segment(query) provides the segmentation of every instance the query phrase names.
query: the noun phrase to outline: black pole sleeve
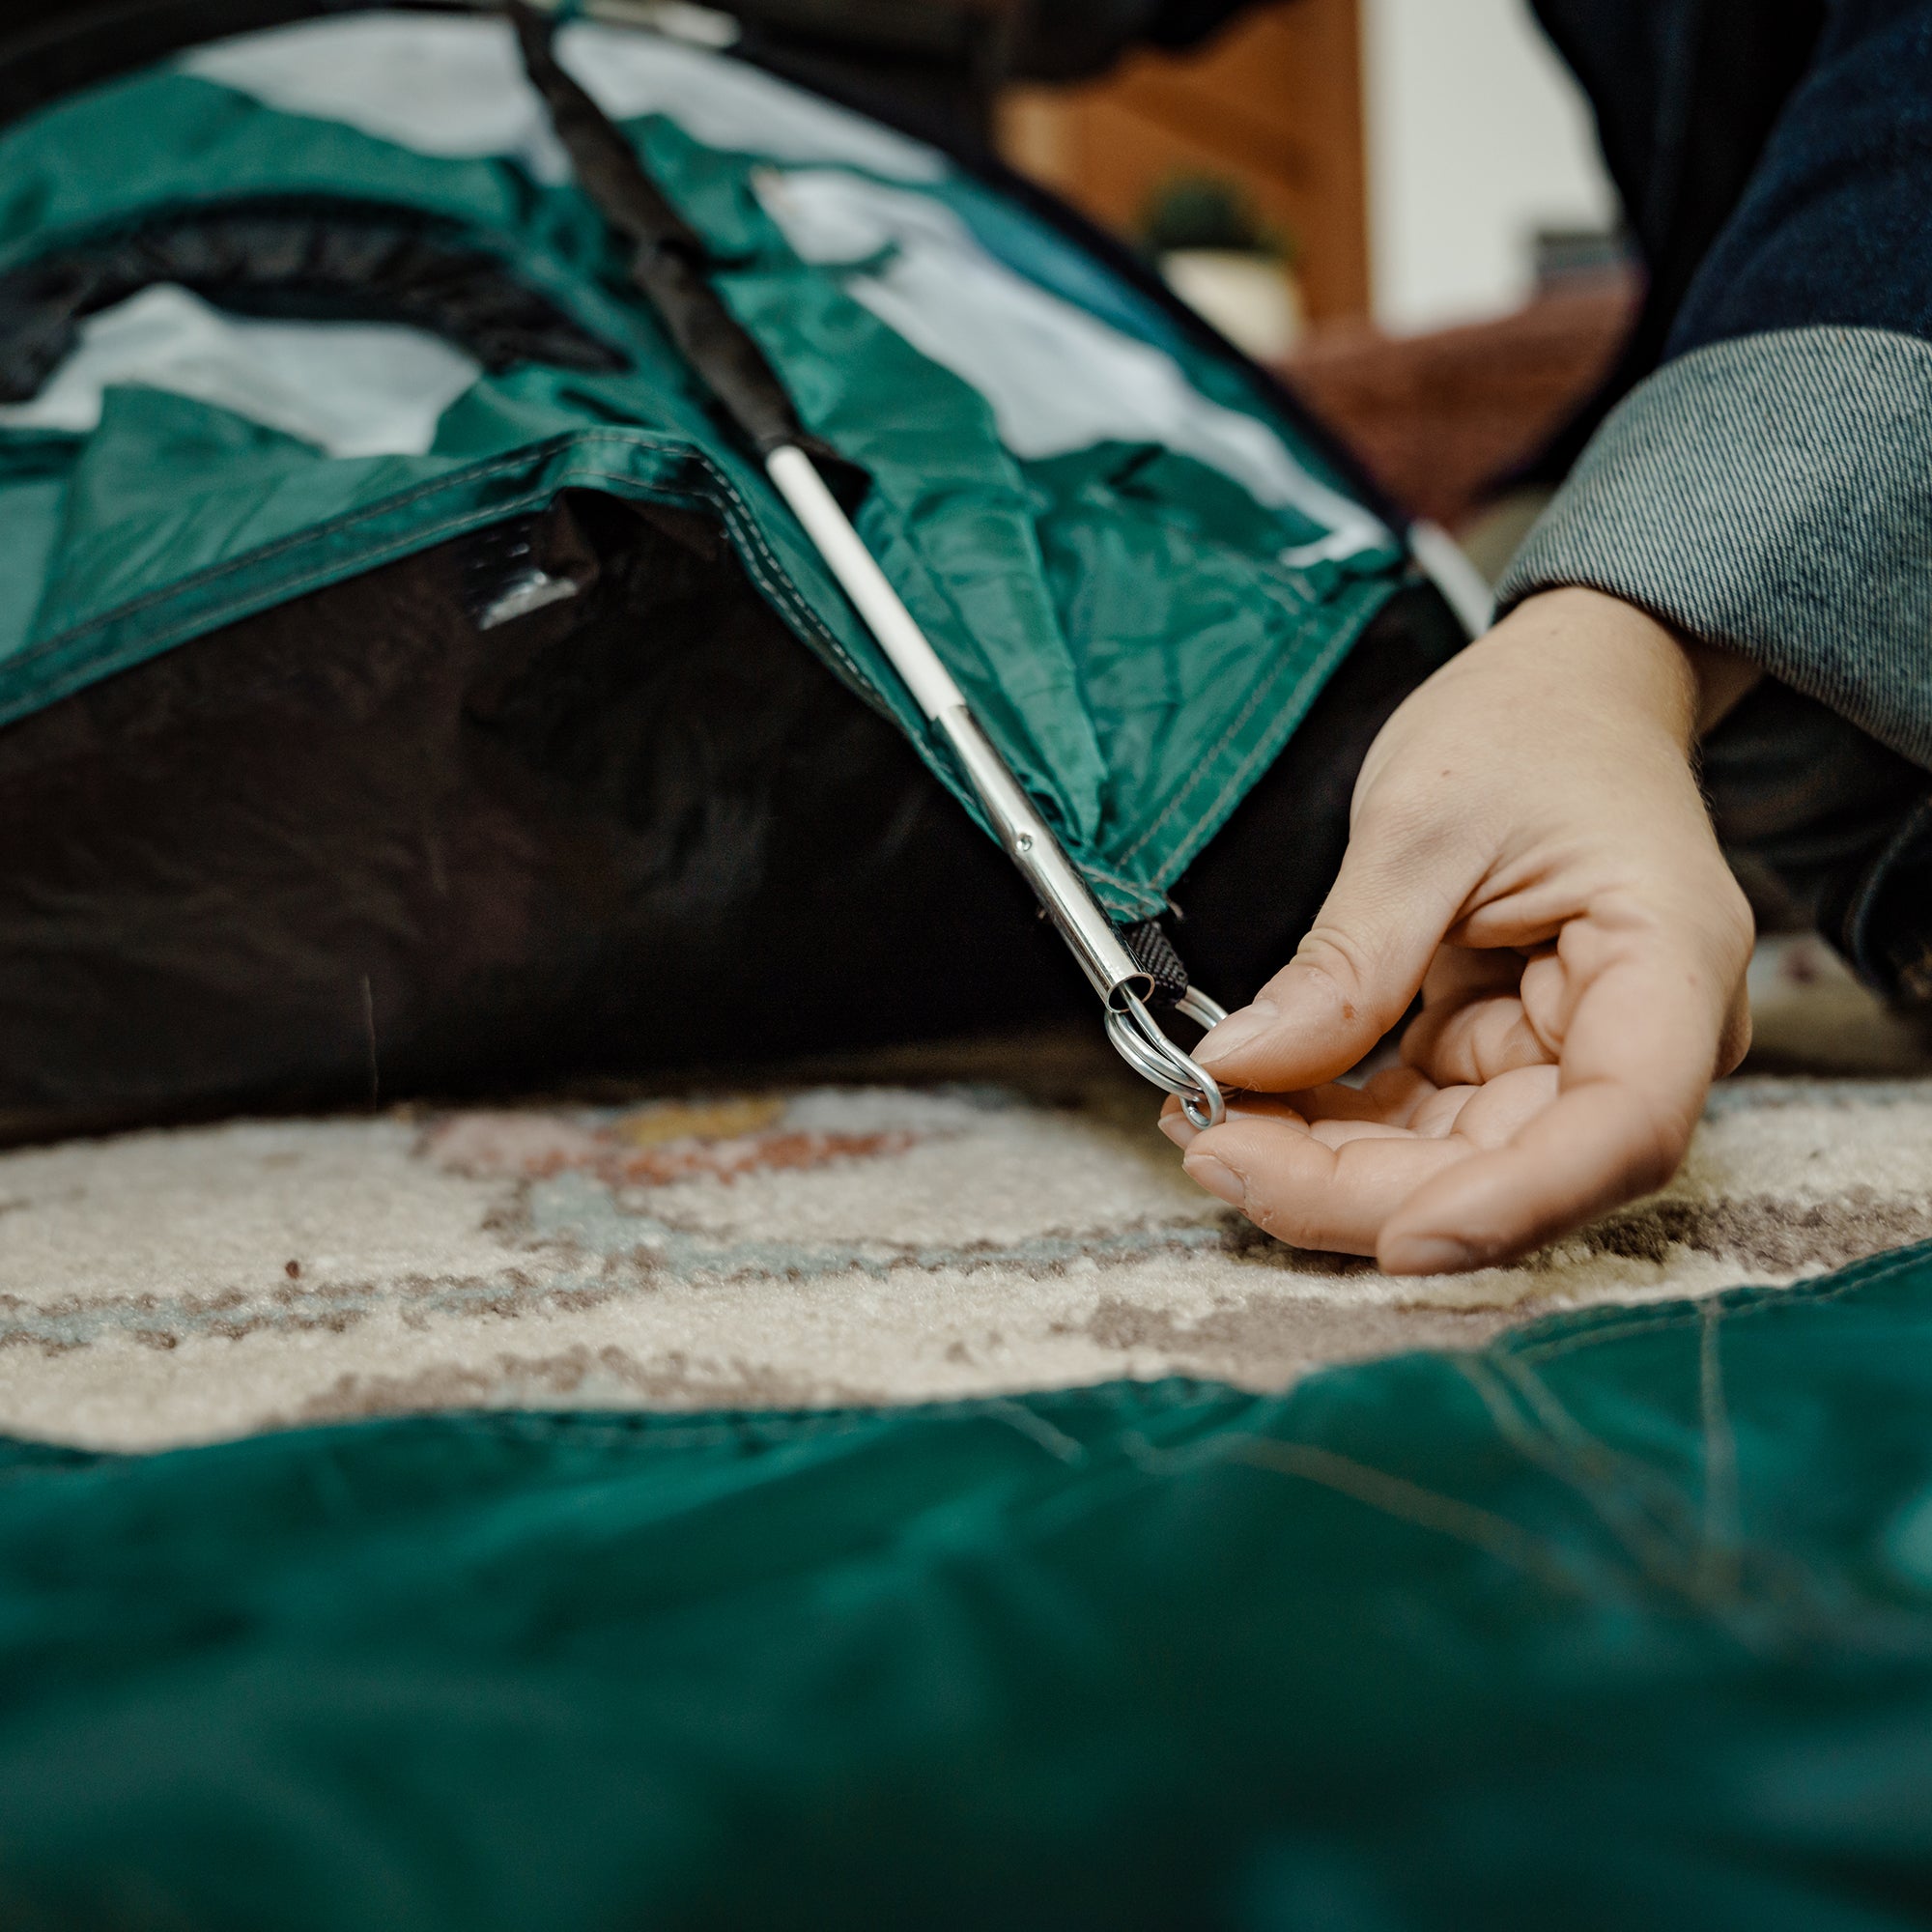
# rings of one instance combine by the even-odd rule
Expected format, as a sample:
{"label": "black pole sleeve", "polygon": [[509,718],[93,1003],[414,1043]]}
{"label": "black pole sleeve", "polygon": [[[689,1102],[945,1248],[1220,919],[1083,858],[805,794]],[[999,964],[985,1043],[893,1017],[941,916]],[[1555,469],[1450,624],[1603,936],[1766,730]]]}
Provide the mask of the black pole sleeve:
{"label": "black pole sleeve", "polygon": [[702,238],[685,221],[641,166],[627,139],[555,58],[552,43],[555,23],[520,0],[507,0],[527,73],[545,101],[582,189],[615,230],[634,245],[631,272],[684,357],[761,455],[807,440],[789,396],[757,344],[731,314],[709,281],[712,262]]}

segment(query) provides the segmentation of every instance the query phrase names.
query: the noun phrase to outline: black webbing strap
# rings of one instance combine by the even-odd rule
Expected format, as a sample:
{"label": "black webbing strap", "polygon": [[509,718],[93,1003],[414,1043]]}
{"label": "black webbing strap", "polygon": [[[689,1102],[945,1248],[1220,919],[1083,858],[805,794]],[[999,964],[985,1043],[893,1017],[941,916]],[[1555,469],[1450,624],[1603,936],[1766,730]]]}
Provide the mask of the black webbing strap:
{"label": "black webbing strap", "polygon": [[480,626],[515,583],[536,570],[535,542],[540,518],[532,514],[482,526],[458,540],[455,550],[461,575],[463,603],[472,622]]}
{"label": "black webbing strap", "polygon": [[1116,928],[1136,964],[1154,980],[1154,990],[1149,1004],[1157,1009],[1169,1009],[1187,994],[1189,983],[1188,972],[1158,920],[1149,920]]}
{"label": "black webbing strap", "polygon": [[760,453],[807,440],[789,397],[759,347],[730,313],[708,280],[714,264],[702,238],[686,223],[642,167],[625,137],[555,58],[552,43],[555,23],[520,0],[508,0],[527,73],[545,102],[584,192],[617,232],[634,245],[631,275],[651,303],[680,353]]}

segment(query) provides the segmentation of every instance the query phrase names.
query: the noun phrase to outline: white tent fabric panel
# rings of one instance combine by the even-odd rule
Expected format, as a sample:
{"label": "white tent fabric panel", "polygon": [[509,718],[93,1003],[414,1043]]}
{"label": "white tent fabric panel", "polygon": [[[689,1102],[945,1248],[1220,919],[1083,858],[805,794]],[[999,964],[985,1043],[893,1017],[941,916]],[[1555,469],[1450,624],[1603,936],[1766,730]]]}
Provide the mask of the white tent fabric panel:
{"label": "white tent fabric panel", "polygon": [[[510,27],[502,20],[377,12],[269,30],[204,46],[182,58],[179,70],[246,94],[280,111],[337,122],[403,147],[442,157],[512,157],[547,184],[568,179],[568,161],[525,73]],[[619,120],[662,113],[707,146],[789,162],[848,165],[907,182],[940,180],[947,165],[935,150],[738,62],[649,33],[575,22],[557,35],[558,58],[607,113]]]}
{"label": "white tent fabric panel", "polygon": [[152,387],[217,406],[341,457],[423,454],[431,448],[442,412],[479,379],[480,364],[434,335],[405,326],[266,321],[226,315],[177,285],[158,283],[83,322],[80,342],[33,400],[0,407],[0,429],[87,433],[99,424],[105,390],[118,385]]}
{"label": "white tent fabric panel", "polygon": [[1110,440],[1157,443],[1222,472],[1268,507],[1293,507],[1330,534],[1292,554],[1294,564],[1352,555],[1390,541],[1381,522],[1310,474],[1264,423],[1201,395],[1172,357],[1027,280],[988,254],[952,212],[930,197],[838,170],[802,170],[760,175],[760,198],[804,260],[854,266],[845,289],[926,356],[961,377],[987,398],[1006,448],[1026,460],[1064,454]]}

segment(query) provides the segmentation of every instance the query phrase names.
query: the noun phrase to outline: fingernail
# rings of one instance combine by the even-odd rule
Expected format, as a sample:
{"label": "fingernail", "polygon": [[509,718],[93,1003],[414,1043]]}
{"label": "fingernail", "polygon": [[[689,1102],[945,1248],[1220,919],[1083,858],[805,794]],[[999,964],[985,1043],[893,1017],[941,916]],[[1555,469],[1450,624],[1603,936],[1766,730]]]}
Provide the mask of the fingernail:
{"label": "fingernail", "polygon": [[1214,1155],[1208,1153],[1191,1153],[1183,1160],[1183,1169],[1204,1190],[1231,1206],[1240,1207],[1245,1203],[1246,1187],[1241,1178]]}
{"label": "fingernail", "polygon": [[1185,1150],[1200,1133],[1187,1119],[1184,1113],[1178,1110],[1170,1114],[1164,1114],[1159,1121],[1160,1131],[1177,1147]]}
{"label": "fingernail", "polygon": [[1196,1049],[1193,1057],[1203,1065],[1213,1065],[1266,1034],[1279,1023],[1279,1011],[1270,1002],[1258,1001],[1232,1014],[1209,1032]]}
{"label": "fingernail", "polygon": [[1465,1271],[1478,1264],[1479,1258],[1467,1243],[1446,1236],[1412,1236],[1400,1241],[1389,1258],[1396,1271],[1417,1274],[1440,1274]]}

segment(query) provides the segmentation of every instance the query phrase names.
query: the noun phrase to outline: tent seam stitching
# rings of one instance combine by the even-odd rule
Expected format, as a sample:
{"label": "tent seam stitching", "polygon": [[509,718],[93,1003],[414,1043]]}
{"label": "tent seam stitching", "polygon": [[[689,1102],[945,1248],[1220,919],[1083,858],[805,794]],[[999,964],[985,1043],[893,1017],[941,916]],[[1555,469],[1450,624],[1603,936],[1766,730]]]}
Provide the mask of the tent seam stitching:
{"label": "tent seam stitching", "polygon": [[[1208,778],[1208,768],[1247,726],[1255,712],[1292,666],[1286,643],[1282,657],[1251,695],[1247,702],[1207,754],[1202,769],[1182,784],[1163,811],[1122,856],[1122,863],[1132,858],[1161,831]],[[1208,809],[1199,815],[1202,819],[1212,817],[1228,791],[1239,783],[1259,754],[1258,750],[1245,757]],[[1306,612],[1300,629],[1305,632]]]}

